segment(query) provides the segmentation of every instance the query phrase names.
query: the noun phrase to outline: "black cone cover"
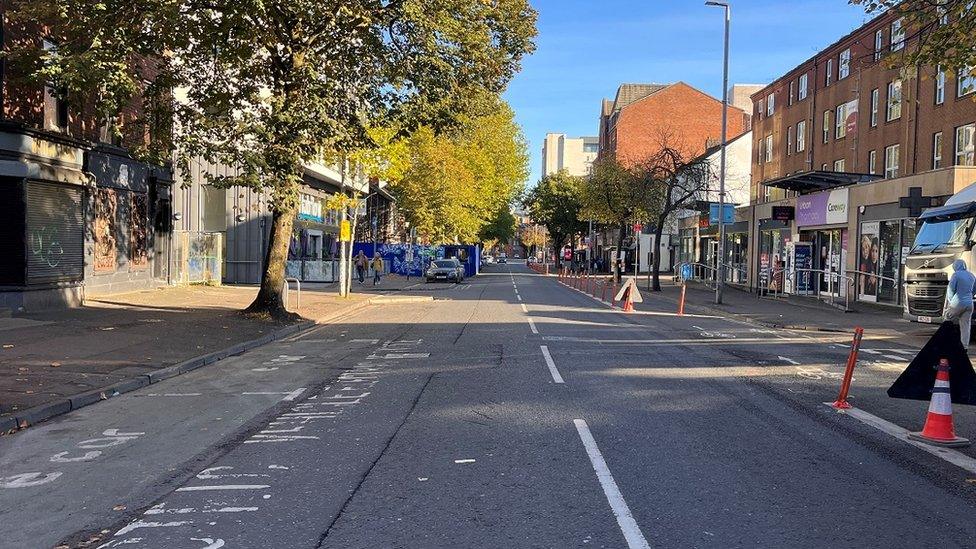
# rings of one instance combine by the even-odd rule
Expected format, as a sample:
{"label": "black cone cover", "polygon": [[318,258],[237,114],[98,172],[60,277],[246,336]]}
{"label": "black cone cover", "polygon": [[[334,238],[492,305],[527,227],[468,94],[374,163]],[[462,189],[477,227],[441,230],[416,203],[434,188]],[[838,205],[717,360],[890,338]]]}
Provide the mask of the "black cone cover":
{"label": "black cone cover", "polygon": [[960,331],[957,324],[948,321],[943,323],[886,393],[889,397],[896,398],[929,401],[936,376],[936,367],[942,358],[948,359],[950,369],[951,402],[955,404],[976,404],[976,374],[960,340]]}

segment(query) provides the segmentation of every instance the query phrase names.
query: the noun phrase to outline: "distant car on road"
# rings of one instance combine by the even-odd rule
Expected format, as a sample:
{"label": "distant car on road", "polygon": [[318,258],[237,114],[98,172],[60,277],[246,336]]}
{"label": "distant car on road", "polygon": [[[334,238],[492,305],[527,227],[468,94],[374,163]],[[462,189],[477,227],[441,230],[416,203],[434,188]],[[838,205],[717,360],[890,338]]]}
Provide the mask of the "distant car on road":
{"label": "distant car on road", "polygon": [[505,253],[501,253],[498,257],[497,259],[497,263],[500,264],[507,264],[507,256]]}
{"label": "distant car on road", "polygon": [[464,277],[464,266],[456,259],[452,258],[450,259],[444,259],[434,260],[431,264],[426,273],[426,278],[427,282],[433,282],[438,280],[451,281],[459,283],[463,281]]}
{"label": "distant car on road", "polygon": [[534,256],[530,256],[527,260],[527,263],[537,263],[539,262],[538,258]]}
{"label": "distant car on road", "polygon": [[493,264],[495,263],[495,259],[493,256],[489,255],[485,255],[481,258],[485,264]]}

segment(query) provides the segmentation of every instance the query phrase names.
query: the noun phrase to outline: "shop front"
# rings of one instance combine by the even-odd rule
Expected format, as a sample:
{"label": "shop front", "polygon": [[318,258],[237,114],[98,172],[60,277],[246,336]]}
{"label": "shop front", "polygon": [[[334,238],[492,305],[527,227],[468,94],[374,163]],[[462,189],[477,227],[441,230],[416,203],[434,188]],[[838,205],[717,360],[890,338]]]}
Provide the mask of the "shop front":
{"label": "shop front", "polygon": [[784,290],[782,273],[785,266],[785,260],[788,243],[792,240],[790,227],[788,222],[775,219],[760,219],[759,224],[759,232],[758,255],[756,279],[761,293],[768,291],[778,292]]}
{"label": "shop front", "polygon": [[848,214],[849,210],[849,188],[828,191],[798,196],[796,204],[796,225],[799,232],[799,242],[809,243],[812,249],[812,272],[814,288],[822,294],[841,296],[847,295],[850,280],[847,276],[847,252],[849,248]]}

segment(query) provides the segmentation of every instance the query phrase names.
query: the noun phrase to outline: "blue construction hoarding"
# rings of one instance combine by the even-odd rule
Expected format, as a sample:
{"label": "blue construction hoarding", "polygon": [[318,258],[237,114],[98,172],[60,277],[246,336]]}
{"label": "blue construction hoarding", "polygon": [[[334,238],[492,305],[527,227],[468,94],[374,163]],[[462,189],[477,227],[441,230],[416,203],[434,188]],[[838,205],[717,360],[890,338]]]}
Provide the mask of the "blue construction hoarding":
{"label": "blue construction hoarding", "polygon": [[428,265],[433,259],[456,258],[465,266],[465,276],[470,277],[476,275],[480,268],[480,247],[475,245],[448,245],[432,246],[401,244],[366,243],[354,243],[353,250],[354,257],[360,250],[371,259],[374,255],[374,251],[378,251],[386,263],[390,272],[406,276],[421,276]]}

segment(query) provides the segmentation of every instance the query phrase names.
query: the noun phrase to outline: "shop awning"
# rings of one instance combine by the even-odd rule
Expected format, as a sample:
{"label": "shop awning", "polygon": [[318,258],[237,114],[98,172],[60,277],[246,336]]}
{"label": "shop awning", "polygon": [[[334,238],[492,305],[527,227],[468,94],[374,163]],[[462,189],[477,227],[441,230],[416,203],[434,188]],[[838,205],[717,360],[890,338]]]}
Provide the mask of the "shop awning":
{"label": "shop awning", "polygon": [[942,222],[971,217],[976,213],[976,202],[969,202],[960,204],[947,205],[939,207],[926,209],[918,219],[931,222]]}
{"label": "shop awning", "polygon": [[827,171],[808,171],[775,179],[762,183],[763,185],[793,191],[802,194],[834,189],[835,188],[873,181],[882,178],[878,175]]}

